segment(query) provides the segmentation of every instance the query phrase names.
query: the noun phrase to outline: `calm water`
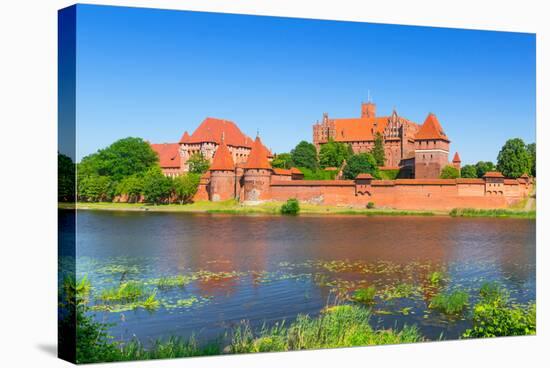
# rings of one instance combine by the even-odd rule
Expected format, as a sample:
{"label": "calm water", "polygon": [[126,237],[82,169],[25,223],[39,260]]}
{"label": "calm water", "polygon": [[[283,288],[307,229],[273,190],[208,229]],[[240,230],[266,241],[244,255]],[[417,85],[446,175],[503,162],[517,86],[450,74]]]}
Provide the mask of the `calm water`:
{"label": "calm water", "polygon": [[[93,295],[97,297],[103,288],[115,286],[126,280],[141,280],[152,290],[156,289],[155,278],[179,275],[198,275],[197,279],[182,288],[157,290],[157,297],[163,305],[156,311],[149,312],[142,309],[120,312],[96,312],[96,319],[117,324],[110,331],[113,336],[127,340],[136,337],[146,344],[157,338],[195,335],[202,341],[218,337],[226,328],[247,319],[255,326],[296,317],[300,312],[316,316],[325,305],[343,299],[359,286],[376,285],[378,291],[398,283],[426,284],[427,275],[433,271],[442,271],[447,277],[441,291],[463,288],[471,293],[474,302],[480,285],[485,281],[495,280],[505,285],[520,304],[535,300],[535,221],[508,219],[472,219],[437,217],[280,217],[91,211],[82,211],[78,213],[77,272],[79,276],[87,275],[93,286]],[[377,301],[372,320],[373,326],[387,328],[416,323],[427,338],[457,338],[469,325],[468,318],[450,318],[426,308],[431,296],[421,292],[416,298]],[[92,296],[92,304],[99,303]]]}

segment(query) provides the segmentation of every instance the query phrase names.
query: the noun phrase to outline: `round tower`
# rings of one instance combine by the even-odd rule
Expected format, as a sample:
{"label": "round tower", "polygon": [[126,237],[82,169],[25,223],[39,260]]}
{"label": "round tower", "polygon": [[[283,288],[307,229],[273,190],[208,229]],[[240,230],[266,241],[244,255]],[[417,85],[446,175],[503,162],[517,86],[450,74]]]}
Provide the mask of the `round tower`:
{"label": "round tower", "polygon": [[244,201],[262,201],[270,199],[270,185],[272,172],[272,168],[269,162],[267,149],[263,145],[259,137],[256,137],[244,168],[244,174],[243,178],[244,182]]}
{"label": "round tower", "polygon": [[212,165],[209,168],[210,174],[209,197],[210,201],[222,201],[236,198],[235,187],[235,166],[230,151],[222,139],[222,141],[214,154]]}

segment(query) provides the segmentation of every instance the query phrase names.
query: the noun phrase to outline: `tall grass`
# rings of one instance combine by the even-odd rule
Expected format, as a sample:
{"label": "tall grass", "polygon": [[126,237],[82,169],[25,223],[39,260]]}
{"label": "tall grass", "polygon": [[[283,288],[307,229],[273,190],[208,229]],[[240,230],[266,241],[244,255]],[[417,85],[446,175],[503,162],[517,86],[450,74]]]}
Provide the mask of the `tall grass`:
{"label": "tall grass", "polygon": [[536,211],[527,211],[507,209],[487,209],[459,208],[455,208],[450,211],[449,215],[453,217],[487,217],[510,218],[536,218]]}
{"label": "tall grass", "polygon": [[462,290],[456,290],[449,293],[440,293],[434,296],[429,304],[429,308],[435,309],[440,311],[446,314],[460,314],[465,310],[468,305],[469,301],[469,297],[468,293]]}

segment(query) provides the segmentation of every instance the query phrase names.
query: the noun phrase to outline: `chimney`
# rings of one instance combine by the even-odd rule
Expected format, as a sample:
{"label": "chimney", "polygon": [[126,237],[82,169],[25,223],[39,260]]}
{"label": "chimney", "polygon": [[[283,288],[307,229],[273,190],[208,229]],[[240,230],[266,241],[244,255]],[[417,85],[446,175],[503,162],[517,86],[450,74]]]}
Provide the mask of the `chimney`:
{"label": "chimney", "polygon": [[374,118],[376,115],[376,105],[370,101],[366,103],[362,103],[361,116],[361,118]]}

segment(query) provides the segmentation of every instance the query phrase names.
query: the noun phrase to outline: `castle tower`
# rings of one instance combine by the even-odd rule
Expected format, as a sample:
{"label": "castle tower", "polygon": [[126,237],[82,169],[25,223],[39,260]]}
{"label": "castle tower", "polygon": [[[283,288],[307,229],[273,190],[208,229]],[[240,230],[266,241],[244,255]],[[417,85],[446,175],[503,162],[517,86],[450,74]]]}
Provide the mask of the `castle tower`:
{"label": "castle tower", "polygon": [[448,158],[450,141],[444,132],[435,114],[430,113],[421,127],[415,137],[415,178],[419,179],[426,178],[438,178],[442,170],[448,163]]}
{"label": "castle tower", "polygon": [[181,159],[181,169],[186,172],[189,170],[189,166],[187,162],[189,158],[191,155],[189,151],[190,136],[186,130],[179,141],[180,150],[179,151]]}
{"label": "castle tower", "polygon": [[210,174],[209,197],[210,201],[222,201],[235,198],[236,197],[235,188],[235,167],[232,156],[226,144],[223,140],[218,147],[214,155],[212,164],[210,167]]}
{"label": "castle tower", "polygon": [[453,158],[452,163],[453,167],[454,167],[460,171],[461,169],[461,160],[459,155],[458,152],[456,152]]}
{"label": "castle tower", "polygon": [[270,185],[272,172],[272,168],[268,158],[268,153],[262,144],[260,138],[257,136],[254,142],[246,163],[244,167],[244,201],[260,201],[269,199]]}
{"label": "castle tower", "polygon": [[362,103],[361,110],[361,118],[374,118],[376,115],[376,105],[370,101],[366,103]]}

